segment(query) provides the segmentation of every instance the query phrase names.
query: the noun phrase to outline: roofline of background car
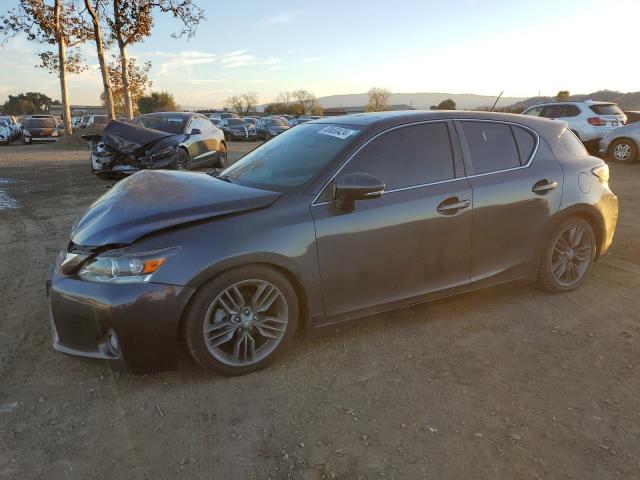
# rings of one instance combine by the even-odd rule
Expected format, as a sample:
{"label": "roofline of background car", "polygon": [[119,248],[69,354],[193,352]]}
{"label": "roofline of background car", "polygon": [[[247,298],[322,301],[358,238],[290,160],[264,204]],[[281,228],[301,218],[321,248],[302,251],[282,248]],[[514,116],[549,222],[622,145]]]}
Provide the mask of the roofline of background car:
{"label": "roofline of background car", "polygon": [[[540,136],[538,132],[526,125],[508,120],[483,119],[473,118],[439,118],[435,119],[410,122],[390,127],[377,133],[362,144],[353,152],[348,157],[323,185],[315,196],[309,207],[324,205],[331,203],[330,201],[316,203],[317,200],[324,191],[328,184],[332,182],[337,176],[352,159],[356,155],[371,142],[380,136],[394,130],[410,126],[431,123],[451,121],[474,121],[492,123],[499,123],[519,126],[528,130],[534,135],[535,141],[535,145],[533,150],[525,164],[517,167],[479,174],[470,175],[464,174],[463,176],[447,180],[427,183],[413,186],[394,189],[383,192],[385,194],[408,190],[446,183],[472,178],[490,175],[527,168],[531,165],[539,147],[540,141]],[[460,135],[456,131],[456,136]]]}

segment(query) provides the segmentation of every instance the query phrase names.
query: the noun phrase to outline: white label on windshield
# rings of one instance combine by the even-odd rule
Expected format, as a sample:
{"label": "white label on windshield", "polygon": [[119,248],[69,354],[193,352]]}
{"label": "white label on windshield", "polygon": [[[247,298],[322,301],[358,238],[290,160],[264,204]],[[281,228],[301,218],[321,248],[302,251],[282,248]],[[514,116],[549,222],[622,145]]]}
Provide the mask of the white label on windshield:
{"label": "white label on windshield", "polygon": [[357,130],[354,130],[340,127],[332,126],[328,126],[317,132],[320,134],[327,135],[341,139],[345,139],[351,135],[357,133]]}

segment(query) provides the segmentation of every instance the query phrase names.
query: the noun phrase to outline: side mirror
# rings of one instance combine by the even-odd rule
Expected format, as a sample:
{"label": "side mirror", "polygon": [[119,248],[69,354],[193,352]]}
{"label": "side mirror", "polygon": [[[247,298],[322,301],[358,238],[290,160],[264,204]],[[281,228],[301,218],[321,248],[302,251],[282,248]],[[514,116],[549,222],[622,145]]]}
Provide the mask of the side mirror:
{"label": "side mirror", "polygon": [[189,135],[198,135],[202,134],[202,131],[199,129],[195,128],[190,131]]}
{"label": "side mirror", "polygon": [[356,172],[339,177],[334,184],[334,191],[335,199],[340,202],[352,202],[360,200],[372,199],[381,197],[384,192],[385,186],[384,182],[377,177],[366,173]]}

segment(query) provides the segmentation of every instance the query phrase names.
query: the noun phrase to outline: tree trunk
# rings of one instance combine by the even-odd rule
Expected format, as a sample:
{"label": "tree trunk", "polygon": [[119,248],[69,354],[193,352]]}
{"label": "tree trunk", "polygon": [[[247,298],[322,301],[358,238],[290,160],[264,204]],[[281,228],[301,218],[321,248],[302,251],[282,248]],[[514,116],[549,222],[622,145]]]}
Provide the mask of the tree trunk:
{"label": "tree trunk", "polygon": [[118,39],[118,44],[120,52],[121,71],[125,112],[126,119],[133,119],[133,108],[130,89],[128,56],[126,49],[126,44]]}
{"label": "tree trunk", "polygon": [[125,111],[125,115],[128,120],[133,119],[133,109],[130,89],[129,74],[129,69],[127,51],[127,45],[121,29],[122,24],[122,20],[120,12],[120,0],[113,0],[114,22],[114,27],[120,55],[122,84],[123,90],[123,100]]}
{"label": "tree trunk", "polygon": [[65,135],[69,136],[73,135],[72,126],[66,79],[66,42],[63,34],[62,33],[62,27],[60,23],[60,0],[55,1],[54,19],[58,43],[59,67],[59,73],[61,92],[61,98],[63,114],[63,122]]}
{"label": "tree trunk", "polygon": [[115,119],[114,105],[111,84],[105,56],[104,47],[100,22],[96,11],[91,3],[91,0],[85,0],[85,6],[92,20],[94,35],[98,59],[102,76],[105,102],[108,117],[110,120]]}

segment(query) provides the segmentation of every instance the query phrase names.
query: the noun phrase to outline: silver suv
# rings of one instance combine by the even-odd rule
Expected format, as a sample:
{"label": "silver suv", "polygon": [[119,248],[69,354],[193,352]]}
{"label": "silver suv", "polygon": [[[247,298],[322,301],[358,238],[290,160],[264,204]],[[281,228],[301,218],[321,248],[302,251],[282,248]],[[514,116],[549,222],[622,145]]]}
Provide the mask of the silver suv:
{"label": "silver suv", "polygon": [[578,101],[558,102],[541,104],[530,107],[523,112],[524,115],[536,116],[568,122],[569,127],[584,144],[596,147],[601,139],[612,130],[626,124],[627,118],[623,111],[615,103],[588,100],[584,101]]}

